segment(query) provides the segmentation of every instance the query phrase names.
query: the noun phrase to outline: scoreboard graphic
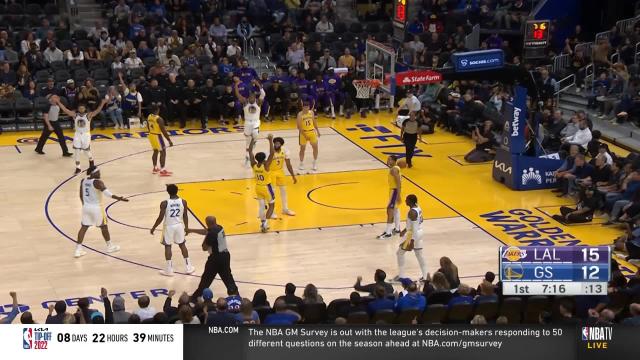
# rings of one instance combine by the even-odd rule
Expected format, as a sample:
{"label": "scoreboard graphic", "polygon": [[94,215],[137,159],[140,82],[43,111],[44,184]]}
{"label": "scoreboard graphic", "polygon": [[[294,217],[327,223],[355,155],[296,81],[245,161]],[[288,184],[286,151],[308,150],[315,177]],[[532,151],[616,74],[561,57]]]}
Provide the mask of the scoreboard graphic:
{"label": "scoreboard graphic", "polygon": [[610,261],[611,257],[610,248],[606,246],[592,246],[546,247],[526,246],[522,247],[502,246],[499,251],[500,265],[500,278],[503,283],[503,295],[607,295],[607,284],[610,278]]}

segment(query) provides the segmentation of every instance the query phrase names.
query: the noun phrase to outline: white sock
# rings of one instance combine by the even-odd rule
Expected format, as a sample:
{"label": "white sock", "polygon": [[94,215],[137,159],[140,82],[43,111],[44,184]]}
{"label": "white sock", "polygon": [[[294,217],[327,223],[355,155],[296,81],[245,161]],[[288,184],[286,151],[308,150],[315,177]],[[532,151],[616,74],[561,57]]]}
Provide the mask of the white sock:
{"label": "white sock", "polygon": [[81,244],[77,244],[76,249],[76,251],[81,251],[83,247],[83,245]]}
{"label": "white sock", "polygon": [[333,103],[330,104],[331,116],[334,117],[335,117],[335,111]]}
{"label": "white sock", "polygon": [[427,279],[427,275],[428,271],[426,261],[423,256],[422,251],[422,249],[414,249],[415,255],[419,264],[422,274],[423,279]]}
{"label": "white sock", "polygon": [[394,210],[394,221],[395,229],[399,231],[400,229],[400,211],[398,207],[397,206]]}
{"label": "white sock", "polygon": [[189,257],[184,258],[185,260],[185,262],[187,266],[191,266],[191,262]]}
{"label": "white sock", "polygon": [[259,200],[259,216],[262,221],[264,221],[266,217],[265,207],[265,203],[264,200]]}
{"label": "white sock", "polygon": [[111,241],[106,241],[106,244],[107,248],[110,248],[112,245]]}
{"label": "white sock", "polygon": [[391,234],[392,232],[393,227],[393,223],[388,223],[386,224],[385,233],[387,234]]}
{"label": "white sock", "polygon": [[397,253],[396,251],[397,262],[399,273],[398,277],[403,278],[405,277],[405,255],[406,251],[401,249],[402,248],[398,248]]}
{"label": "white sock", "polygon": [[172,260],[166,260],[166,264],[167,270],[171,270],[172,268]]}
{"label": "white sock", "polygon": [[282,205],[282,210],[284,211],[288,210],[287,197],[286,188],[283,184],[282,186],[279,186]]}

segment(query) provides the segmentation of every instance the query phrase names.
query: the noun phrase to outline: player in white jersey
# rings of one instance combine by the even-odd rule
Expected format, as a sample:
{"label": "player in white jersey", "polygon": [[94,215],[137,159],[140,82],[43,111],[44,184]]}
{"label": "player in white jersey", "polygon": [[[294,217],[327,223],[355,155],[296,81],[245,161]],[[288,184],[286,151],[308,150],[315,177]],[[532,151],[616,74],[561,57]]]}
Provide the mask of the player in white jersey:
{"label": "player in white jersey", "polygon": [[80,173],[80,151],[84,152],[88,159],[90,167],[94,166],[93,158],[90,147],[91,142],[90,123],[95,116],[100,113],[103,107],[109,100],[108,94],[93,112],[87,112],[87,107],[83,104],[80,104],[77,109],[77,112],[72,111],[65,107],[59,99],[56,100],[56,103],[64,113],[71,117],[74,121],[74,125],[75,131],[73,140],[74,156],[76,167],[75,174]]}
{"label": "player in white jersey", "polygon": [[399,271],[399,275],[394,278],[395,282],[406,277],[405,270],[405,254],[410,251],[414,251],[422,273],[421,281],[426,281],[428,274],[426,263],[423,253],[422,225],[423,221],[423,214],[421,209],[418,205],[418,201],[415,195],[411,194],[406,197],[406,204],[410,209],[407,216],[406,224],[406,228],[399,233],[404,238],[396,253]]}
{"label": "player in white jersey", "polygon": [[260,119],[262,102],[263,102],[265,95],[264,91],[257,81],[253,81],[251,85],[256,85],[260,90],[260,94],[258,98],[254,93],[250,93],[246,99],[240,92],[238,88],[239,83],[235,83],[235,93],[238,100],[242,105],[244,116],[244,133],[246,141],[245,167],[248,167],[250,162],[249,157],[249,148],[252,143],[255,144],[258,138],[261,123]]}
{"label": "player in white jersey", "polygon": [[82,216],[81,227],[78,234],[76,250],[74,256],[77,258],[86,254],[82,245],[86,232],[90,226],[100,227],[102,234],[107,246],[107,253],[117,252],[120,247],[111,243],[106,217],[102,205],[102,195],[120,201],[128,202],[129,200],[121,196],[114,195],[107,189],[105,184],[100,179],[100,169],[94,166],[90,166],[87,170],[88,177],[82,180],[80,186],[80,199],[82,203]]}
{"label": "player in white jersey", "polygon": [[164,221],[161,243],[164,245],[165,250],[166,268],[159,273],[166,276],[173,276],[172,255],[172,242],[178,245],[185,260],[186,267],[185,273],[192,274],[195,270],[190,261],[188,251],[185,244],[185,230],[188,226],[188,207],[186,201],[177,196],[178,188],[175,184],[169,184],[166,188],[170,198],[161,202],[159,215],[150,231],[152,235],[157,227]]}

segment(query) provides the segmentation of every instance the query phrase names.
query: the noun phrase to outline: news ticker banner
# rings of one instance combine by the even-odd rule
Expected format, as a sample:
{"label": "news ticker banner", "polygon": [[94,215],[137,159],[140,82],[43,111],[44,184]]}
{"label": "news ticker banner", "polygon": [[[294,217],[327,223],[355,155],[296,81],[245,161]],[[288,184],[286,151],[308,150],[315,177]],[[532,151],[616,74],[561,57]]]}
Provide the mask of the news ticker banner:
{"label": "news ticker banner", "polygon": [[493,359],[543,360],[589,360],[637,357],[636,345],[640,339],[640,329],[631,327],[533,326],[454,325],[438,326],[300,326],[289,327],[241,326],[127,325],[12,325],[0,326],[0,348],[5,359],[115,359],[152,358],[188,360],[219,359],[244,360],[284,360],[288,359],[325,360],[329,357],[333,360],[361,358],[386,360],[406,356],[429,356],[435,359]]}

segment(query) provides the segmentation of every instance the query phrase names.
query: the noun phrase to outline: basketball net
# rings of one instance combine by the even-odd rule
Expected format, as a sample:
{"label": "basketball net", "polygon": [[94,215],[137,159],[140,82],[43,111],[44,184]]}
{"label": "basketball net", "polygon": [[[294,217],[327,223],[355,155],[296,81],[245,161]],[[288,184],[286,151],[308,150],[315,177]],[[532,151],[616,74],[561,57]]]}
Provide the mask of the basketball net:
{"label": "basketball net", "polygon": [[380,86],[380,81],[376,79],[365,79],[361,80],[353,80],[352,82],[357,91],[356,98],[361,99],[366,99],[370,98],[372,94],[372,90],[374,90]]}

